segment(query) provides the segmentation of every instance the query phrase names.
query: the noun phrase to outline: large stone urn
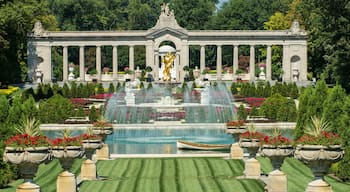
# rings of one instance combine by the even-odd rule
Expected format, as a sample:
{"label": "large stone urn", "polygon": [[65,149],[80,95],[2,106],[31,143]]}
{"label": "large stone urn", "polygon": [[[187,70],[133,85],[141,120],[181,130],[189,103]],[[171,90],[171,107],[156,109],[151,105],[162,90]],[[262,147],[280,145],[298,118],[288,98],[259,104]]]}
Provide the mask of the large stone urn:
{"label": "large stone urn", "polygon": [[73,162],[76,158],[80,158],[82,157],[84,153],[83,148],[82,146],[54,146],[53,148],[52,146],[52,151],[53,157],[58,159],[60,162],[63,169],[67,171],[71,168]]}
{"label": "large stone urn", "polygon": [[239,143],[242,148],[246,148],[248,153],[249,153],[249,158],[255,158],[256,155],[259,149],[260,145],[260,140],[258,139],[252,139],[244,138],[240,138]]}
{"label": "large stone urn", "polygon": [[50,155],[49,151],[49,147],[32,147],[20,149],[17,149],[13,147],[6,147],[5,149],[4,156],[4,160],[5,162],[9,162],[13,164],[19,165],[20,173],[22,178],[26,181],[31,181],[35,175],[35,174],[40,163],[41,163],[49,159]]}
{"label": "large stone urn", "polygon": [[285,158],[293,155],[294,149],[292,145],[275,145],[263,144],[260,149],[259,152],[261,155],[262,156],[267,157],[270,159],[274,170],[279,169],[280,169],[281,166]]}
{"label": "large stone urn", "polygon": [[315,177],[315,180],[309,183],[306,189],[306,192],[312,192],[316,191],[331,192],[332,190],[329,184],[324,181],[323,177],[327,172],[332,163],[336,162],[342,159],[344,155],[344,151],[341,145],[333,145],[329,146],[319,145],[302,145],[300,144],[296,146],[294,155],[296,159],[303,161],[312,171]]}
{"label": "large stone urn", "polygon": [[12,147],[6,147],[3,156],[4,161],[7,162],[18,165],[20,174],[22,179],[24,179],[24,183],[18,186],[17,191],[21,192],[22,191],[28,190],[33,191],[40,191],[40,187],[37,185],[33,183],[33,179],[37,170],[39,165],[44,162],[50,159],[50,154],[49,147],[31,147],[20,149]]}
{"label": "large stone urn", "polygon": [[313,173],[316,179],[319,179],[323,177],[327,172],[332,163],[336,162],[342,159],[344,154],[344,151],[341,145],[333,145],[329,146],[319,145],[297,145],[295,151],[294,155],[297,159],[302,161],[309,166]]}

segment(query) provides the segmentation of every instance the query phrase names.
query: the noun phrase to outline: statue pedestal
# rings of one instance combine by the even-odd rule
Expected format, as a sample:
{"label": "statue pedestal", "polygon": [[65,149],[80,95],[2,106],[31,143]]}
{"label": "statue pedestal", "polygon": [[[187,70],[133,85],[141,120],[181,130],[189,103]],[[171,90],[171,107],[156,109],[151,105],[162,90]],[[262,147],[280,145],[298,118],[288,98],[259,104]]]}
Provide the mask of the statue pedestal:
{"label": "statue pedestal", "polygon": [[231,159],[243,159],[243,150],[239,145],[238,143],[233,143],[235,144],[232,144],[230,151],[230,155]]}
{"label": "statue pedestal", "polygon": [[245,178],[258,179],[260,178],[261,170],[260,162],[254,158],[250,158],[252,159],[248,159],[245,163],[245,168],[244,172]]}
{"label": "statue pedestal", "polygon": [[17,187],[16,192],[40,192],[40,186],[37,185],[33,183],[29,182],[26,182],[22,184]]}
{"label": "statue pedestal", "polygon": [[108,144],[103,144],[102,148],[101,149],[97,149],[96,152],[97,160],[103,160],[110,159],[109,148]]}
{"label": "statue pedestal", "polygon": [[270,192],[287,192],[287,178],[285,174],[281,171],[279,170],[275,170],[271,172],[270,172],[268,176],[267,183],[267,191]]}
{"label": "statue pedestal", "polygon": [[316,179],[318,180],[315,180],[309,183],[307,187],[305,192],[332,192],[331,186],[327,183],[321,179]]}
{"label": "statue pedestal", "polygon": [[96,167],[95,163],[91,160],[87,159],[88,160],[85,160],[81,166],[81,171],[80,176],[82,180],[95,180],[97,178]]}
{"label": "statue pedestal", "polygon": [[57,179],[57,191],[55,192],[76,192],[76,182],[75,175],[67,171],[65,171],[60,174],[59,175]]}

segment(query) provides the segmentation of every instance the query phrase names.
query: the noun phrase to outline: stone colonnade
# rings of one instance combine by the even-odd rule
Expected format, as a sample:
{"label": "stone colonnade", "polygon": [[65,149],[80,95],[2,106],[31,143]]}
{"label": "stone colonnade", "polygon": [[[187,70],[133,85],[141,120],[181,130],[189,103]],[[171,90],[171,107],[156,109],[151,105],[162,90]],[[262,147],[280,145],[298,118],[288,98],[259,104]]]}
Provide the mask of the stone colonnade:
{"label": "stone colonnade", "polygon": [[69,80],[68,69],[68,47],[73,46],[79,46],[79,63],[80,81],[85,81],[84,48],[88,46],[96,47],[96,62],[97,80],[101,80],[101,46],[113,46],[112,60],[113,76],[112,80],[118,79],[118,60],[117,56],[119,46],[129,46],[129,66],[130,70],[135,70],[134,55],[134,46],[145,46],[146,54],[146,61],[145,65],[153,68],[152,74],[155,80],[158,81],[159,71],[160,55],[159,48],[166,42],[171,42],[174,46],[176,57],[175,64],[176,70],[176,82],[182,82],[186,74],[183,69],[184,66],[189,66],[189,46],[200,46],[200,61],[199,66],[202,73],[206,66],[205,55],[205,46],[210,45],[215,45],[217,49],[216,64],[217,71],[216,80],[222,80],[222,68],[223,64],[222,51],[222,46],[228,45],[233,46],[233,60],[232,64],[234,72],[232,78],[238,68],[238,58],[239,46],[250,46],[250,52],[249,77],[250,81],[255,81],[255,46],[266,46],[267,51],[266,62],[266,80],[271,80],[271,46],[276,45],[283,47],[283,59],[282,63],[283,77],[284,81],[307,81],[307,35],[305,31],[301,30],[297,21],[294,21],[290,29],[277,31],[257,30],[240,31],[238,30],[187,30],[178,25],[173,12],[168,9],[163,9],[155,26],[147,30],[115,31],[45,31],[39,21],[35,25],[32,33],[28,34],[28,59],[29,77],[34,80],[38,75],[37,71],[42,74],[41,79],[46,82],[51,82],[52,78],[52,73],[51,48],[55,46],[63,47],[63,81]]}

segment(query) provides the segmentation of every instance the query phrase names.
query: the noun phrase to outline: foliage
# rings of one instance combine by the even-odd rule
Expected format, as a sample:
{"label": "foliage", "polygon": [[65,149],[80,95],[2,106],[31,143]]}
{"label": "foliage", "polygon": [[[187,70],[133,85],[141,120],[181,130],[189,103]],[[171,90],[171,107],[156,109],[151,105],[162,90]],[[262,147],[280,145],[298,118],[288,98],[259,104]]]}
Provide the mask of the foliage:
{"label": "foliage", "polygon": [[265,116],[267,118],[272,120],[283,121],[294,121],[295,119],[295,115],[296,107],[293,100],[288,99],[284,97],[279,94],[275,94],[265,100],[261,106],[259,111],[261,115]]}
{"label": "foliage", "polygon": [[108,93],[114,93],[115,92],[115,88],[112,82],[111,84],[110,82],[109,86]]}
{"label": "foliage", "polygon": [[95,122],[98,118],[98,114],[96,110],[95,106],[93,106],[90,108],[89,119],[90,121]]}
{"label": "foliage", "polygon": [[67,118],[71,117],[74,113],[74,107],[70,100],[62,97],[61,95],[55,95],[49,99],[45,101],[41,101],[39,105],[39,116],[42,123],[63,123]]}
{"label": "foliage", "polygon": [[6,97],[7,96],[1,95],[0,96],[0,122],[5,122],[9,113],[10,105]]}
{"label": "foliage", "polygon": [[339,167],[337,175],[338,176],[342,179],[345,180],[349,181],[350,179],[350,162],[349,164],[350,158],[350,139],[349,141],[350,133],[350,100],[348,96],[344,105],[344,112],[339,116],[341,116],[340,120],[341,124],[338,128],[338,131],[343,141],[344,150],[345,152],[344,157],[339,163]]}
{"label": "foliage", "polygon": [[64,147],[69,146],[78,146],[82,145],[82,138],[80,136],[76,136],[74,137],[70,137],[56,138],[51,140],[50,143],[53,146],[60,146]]}
{"label": "foliage", "polygon": [[34,118],[23,118],[18,125],[15,126],[15,129],[18,134],[30,136],[37,136],[42,135],[41,131],[40,130],[40,121],[39,121]]}
{"label": "foliage", "polygon": [[238,119],[241,120],[246,120],[247,116],[248,115],[246,110],[244,106],[244,105],[241,104],[238,109],[237,116]]}

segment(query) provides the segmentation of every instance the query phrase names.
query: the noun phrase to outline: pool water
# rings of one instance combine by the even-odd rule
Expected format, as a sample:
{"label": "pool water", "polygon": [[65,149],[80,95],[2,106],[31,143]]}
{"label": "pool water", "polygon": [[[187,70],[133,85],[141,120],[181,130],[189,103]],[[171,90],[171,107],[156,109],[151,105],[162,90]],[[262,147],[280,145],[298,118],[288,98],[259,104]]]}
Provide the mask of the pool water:
{"label": "pool water", "polygon": [[[167,154],[190,153],[203,153],[203,151],[185,150],[178,150],[176,147],[176,140],[184,140],[194,142],[214,144],[231,144],[235,142],[232,135],[226,133],[225,129],[216,127],[212,128],[202,128],[198,127],[194,128],[188,127],[182,128],[164,127],[162,128],[133,128],[115,129],[112,135],[107,136],[106,142],[109,146],[110,152],[112,154]],[[57,137],[61,137],[60,131],[44,131],[45,135],[51,138]],[[293,130],[286,130],[281,132],[283,135],[291,138]],[[72,131],[72,135],[78,135],[83,133],[83,130]],[[271,135],[272,130],[268,129],[261,131]],[[217,150],[215,153],[219,153]]]}

